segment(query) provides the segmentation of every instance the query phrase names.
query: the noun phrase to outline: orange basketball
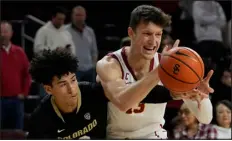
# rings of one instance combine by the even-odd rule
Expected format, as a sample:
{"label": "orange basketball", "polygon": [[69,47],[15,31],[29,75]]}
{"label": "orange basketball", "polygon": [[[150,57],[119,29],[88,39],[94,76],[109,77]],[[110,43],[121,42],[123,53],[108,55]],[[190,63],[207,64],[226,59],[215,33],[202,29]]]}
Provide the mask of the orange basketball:
{"label": "orange basketball", "polygon": [[204,76],[204,64],[201,57],[196,52],[189,48],[185,47],[177,47],[179,48],[174,48],[170,50],[165,54],[161,56],[160,64],[158,70],[159,76],[161,81],[165,87],[171,91],[176,92],[184,92],[189,91],[195,88],[200,84],[200,80],[202,80]]}

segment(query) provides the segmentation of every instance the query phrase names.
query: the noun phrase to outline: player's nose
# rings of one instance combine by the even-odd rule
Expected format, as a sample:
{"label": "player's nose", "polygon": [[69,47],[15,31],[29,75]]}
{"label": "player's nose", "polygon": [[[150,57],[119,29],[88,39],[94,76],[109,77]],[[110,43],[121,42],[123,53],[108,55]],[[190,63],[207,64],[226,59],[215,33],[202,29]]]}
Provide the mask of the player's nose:
{"label": "player's nose", "polygon": [[67,90],[69,94],[73,94],[75,90],[74,86],[73,86],[70,84],[67,85]]}

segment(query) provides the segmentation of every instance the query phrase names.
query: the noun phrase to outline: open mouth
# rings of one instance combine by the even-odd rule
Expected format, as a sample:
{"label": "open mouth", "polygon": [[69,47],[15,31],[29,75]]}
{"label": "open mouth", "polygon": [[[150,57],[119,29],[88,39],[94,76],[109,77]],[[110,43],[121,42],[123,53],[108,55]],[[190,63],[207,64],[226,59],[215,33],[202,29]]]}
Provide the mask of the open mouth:
{"label": "open mouth", "polygon": [[153,51],[157,48],[155,46],[153,47],[148,47],[144,46],[144,49],[148,51]]}

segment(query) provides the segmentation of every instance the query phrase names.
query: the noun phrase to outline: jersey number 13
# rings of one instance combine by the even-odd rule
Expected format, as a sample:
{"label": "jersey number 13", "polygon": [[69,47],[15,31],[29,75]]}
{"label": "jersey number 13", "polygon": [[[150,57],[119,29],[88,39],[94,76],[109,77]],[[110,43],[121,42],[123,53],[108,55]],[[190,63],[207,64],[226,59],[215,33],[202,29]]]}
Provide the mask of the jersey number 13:
{"label": "jersey number 13", "polygon": [[142,113],[143,112],[145,108],[145,104],[144,103],[140,103],[138,106],[138,108],[132,109],[132,108],[127,111],[126,113],[129,114],[136,113],[134,114]]}

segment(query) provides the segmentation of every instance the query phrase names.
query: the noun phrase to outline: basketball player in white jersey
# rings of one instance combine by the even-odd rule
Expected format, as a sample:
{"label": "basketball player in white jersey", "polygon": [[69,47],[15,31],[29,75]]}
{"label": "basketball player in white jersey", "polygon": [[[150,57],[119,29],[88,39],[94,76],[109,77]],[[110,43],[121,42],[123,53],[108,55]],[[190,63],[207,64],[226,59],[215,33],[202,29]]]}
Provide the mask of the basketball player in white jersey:
{"label": "basketball player in white jersey", "polygon": [[[157,51],[160,45],[163,28],[167,26],[171,23],[170,17],[156,7],[145,5],[141,5],[134,9],[131,14],[130,24],[128,30],[128,34],[131,39],[131,47],[125,47],[106,56],[97,63],[97,79],[102,83],[106,96],[110,101],[108,104],[108,118],[107,135],[108,139],[167,139],[167,132],[162,127],[164,124],[164,115],[166,106],[166,102],[160,103],[151,103],[144,100],[148,95],[151,90],[158,87],[158,85],[162,85],[159,79],[157,68],[159,64],[159,55]],[[189,108],[193,112],[200,122],[205,123],[210,123],[212,116],[212,105],[206,94],[212,93],[213,89],[209,85],[209,81],[213,73],[211,70],[196,91],[195,89],[190,92],[185,92],[186,96],[183,94],[179,94]],[[201,101],[200,102],[201,106],[199,109],[196,100],[200,97]],[[122,85],[118,86],[119,87],[114,86],[114,82],[121,82]],[[156,94],[162,96],[164,91],[161,90]],[[178,47],[179,41],[175,41],[174,47]],[[170,92],[170,94],[174,97],[176,93]],[[166,51],[167,48],[163,49]]]}

